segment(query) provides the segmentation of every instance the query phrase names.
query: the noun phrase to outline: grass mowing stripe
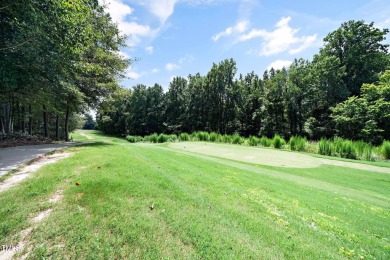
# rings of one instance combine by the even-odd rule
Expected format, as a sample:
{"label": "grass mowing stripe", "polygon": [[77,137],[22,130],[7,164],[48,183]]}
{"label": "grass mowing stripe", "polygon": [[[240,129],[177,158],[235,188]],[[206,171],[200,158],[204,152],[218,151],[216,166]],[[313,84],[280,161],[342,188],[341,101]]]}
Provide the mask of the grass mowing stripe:
{"label": "grass mowing stripe", "polygon": [[[66,164],[43,170],[38,179],[25,182],[31,184],[45,183],[49,188],[42,193],[48,194],[57,187],[64,189],[64,197],[44,224],[38,226],[30,235],[33,247],[30,257],[35,258],[232,258],[311,258],[389,258],[389,207],[378,205],[372,198],[364,200],[351,193],[369,194],[364,190],[358,191],[359,186],[349,185],[347,180],[355,180],[351,170],[342,183],[331,183],[324,171],[336,176],[338,167],[309,169],[302,174],[285,172],[279,168],[270,168],[221,159],[182,153],[154,145],[132,144],[120,139],[98,135],[93,133],[88,133],[98,144],[74,148],[75,155],[67,160]],[[10,210],[8,215],[0,217],[9,227],[9,234],[17,234],[17,224],[10,221],[24,209],[19,205],[12,207],[12,201],[4,200],[6,195],[0,193],[0,203]],[[38,206],[45,197],[33,196],[25,199],[26,204]],[[8,199],[23,190],[20,186],[7,192]],[[378,181],[367,175],[368,187],[373,187]],[[335,189],[349,188],[351,194],[335,193]],[[378,194],[388,199],[388,194],[382,185]],[[9,240],[0,236],[0,242],[8,244]],[[355,179],[369,172],[357,172]],[[311,181],[316,185],[306,185],[306,181]],[[80,181],[80,186],[73,185],[75,181]],[[316,172],[324,173],[318,177]],[[154,205],[153,211],[148,207]]]}
{"label": "grass mowing stripe", "polygon": [[[346,202],[348,202],[348,204],[352,204],[346,200],[341,198],[338,203],[337,207],[344,208],[345,208]],[[316,203],[315,202],[317,198],[314,195],[309,193],[313,191],[309,191],[307,195],[303,197],[314,197],[314,200],[309,203],[310,204]],[[333,204],[333,198],[335,197],[333,193],[328,194],[328,201],[331,201]],[[379,223],[373,223],[371,224],[376,224],[376,226],[380,226],[380,222],[381,223],[386,220],[386,216],[379,221]],[[158,147],[153,146],[155,147],[148,147],[147,149],[149,155],[153,149]],[[348,208],[353,208],[357,206],[362,206],[359,204],[354,203]],[[285,183],[279,188],[283,189],[283,186],[287,187],[292,185],[291,184]],[[175,157],[170,155],[163,159],[161,160],[169,160],[169,158],[173,158]],[[159,153],[159,157],[160,159],[163,153],[159,152],[156,153]],[[320,214],[319,217],[324,216],[328,216],[325,214]],[[254,175],[250,172],[252,179]],[[326,206],[324,210],[326,213],[327,208]],[[339,228],[340,232],[344,232],[345,231],[341,231],[340,226]],[[363,236],[367,236],[367,234],[362,234]],[[198,166],[199,165],[203,164],[198,162]],[[288,194],[292,196],[296,194]],[[326,221],[322,223],[326,223]],[[172,164],[172,162],[169,163]],[[264,178],[264,177],[265,176],[261,177]],[[369,236],[372,237],[372,235]],[[175,152],[174,150],[173,153]],[[348,209],[347,212],[349,211]]]}
{"label": "grass mowing stripe", "polygon": [[[386,207],[390,207],[390,197],[373,191],[364,191],[333,183],[326,181],[295,175],[297,174],[291,174],[288,168],[282,171],[280,167],[260,166],[231,160],[218,157],[209,156],[180,150],[173,150],[175,152],[184,154],[227,165],[243,170],[249,170],[256,174],[267,175],[273,178],[288,180],[299,184],[317,188],[326,191],[334,192],[341,195],[349,197],[354,199],[363,200],[369,203],[374,203],[380,206]],[[359,172],[359,170],[344,168],[345,171]],[[161,149],[171,150],[172,149],[162,146],[154,146]],[[137,145],[146,145],[144,144],[134,144]],[[314,169],[316,170],[320,169],[320,167]],[[313,171],[312,167],[310,171]],[[145,144],[151,146],[150,144]]]}

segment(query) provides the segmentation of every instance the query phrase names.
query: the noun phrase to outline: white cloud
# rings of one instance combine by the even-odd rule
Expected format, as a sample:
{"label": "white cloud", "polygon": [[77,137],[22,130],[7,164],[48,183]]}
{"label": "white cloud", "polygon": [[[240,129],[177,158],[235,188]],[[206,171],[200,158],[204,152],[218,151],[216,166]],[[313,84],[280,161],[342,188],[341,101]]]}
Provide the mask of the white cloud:
{"label": "white cloud", "polygon": [[130,78],[131,79],[136,80],[142,77],[144,74],[133,71],[132,67],[131,69],[130,67],[127,71],[126,76]]}
{"label": "white cloud", "polygon": [[276,27],[274,31],[269,31],[262,29],[253,29],[247,34],[242,34],[238,39],[239,42],[247,41],[256,38],[262,38],[263,40],[262,46],[259,54],[264,56],[268,56],[287,51],[291,54],[295,54],[300,52],[309,47],[315,42],[317,38],[317,34],[309,36],[302,36],[300,37],[294,36],[298,33],[299,29],[294,29],[289,26],[289,23],[292,17],[284,17],[274,26]]}
{"label": "white cloud", "polygon": [[144,0],[141,4],[146,6],[149,11],[159,19],[162,25],[165,24],[166,20],[173,14],[175,5],[178,1],[179,0]]}
{"label": "white cloud", "polygon": [[286,60],[277,60],[273,62],[267,67],[267,70],[271,70],[269,69],[274,68],[275,70],[282,69],[283,67],[287,68],[288,67],[292,64],[292,61]]}
{"label": "white cloud", "polygon": [[153,46],[149,46],[145,48],[145,51],[149,54],[153,54],[154,49]]}
{"label": "white cloud", "polygon": [[133,45],[137,45],[141,40],[142,37],[155,37],[159,31],[159,29],[153,29],[148,25],[143,25],[133,21],[132,22],[126,21],[127,17],[133,13],[134,9],[132,8],[121,0],[98,0],[107,7],[105,8],[112,18],[113,21],[118,24],[119,30],[124,34],[129,35]]}
{"label": "white cloud", "polygon": [[237,24],[231,27],[229,27],[222,32],[218,33],[211,38],[215,41],[218,41],[220,38],[243,33],[247,30],[249,26],[249,22],[245,20],[243,21],[241,21],[237,22]]}
{"label": "white cloud", "polygon": [[180,66],[176,64],[172,63],[167,63],[165,67],[168,71],[172,71],[175,70],[180,69]]}
{"label": "white cloud", "polygon": [[152,68],[152,73],[156,73],[160,71],[158,68],[154,68],[153,70]]}

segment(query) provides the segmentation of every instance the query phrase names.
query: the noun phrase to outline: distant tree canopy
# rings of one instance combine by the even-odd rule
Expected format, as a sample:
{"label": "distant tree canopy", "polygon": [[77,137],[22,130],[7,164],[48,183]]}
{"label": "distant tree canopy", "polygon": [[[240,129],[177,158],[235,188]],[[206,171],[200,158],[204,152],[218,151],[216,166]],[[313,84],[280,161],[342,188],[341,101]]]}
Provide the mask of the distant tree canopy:
{"label": "distant tree canopy", "polygon": [[389,46],[383,42],[388,31],[375,28],[373,23],[367,24],[362,21],[350,21],[342,24],[340,28],[329,34],[324,40],[325,44],[311,62],[303,59],[295,59],[289,68],[265,71],[262,78],[253,72],[236,77],[236,63],[232,58],[213,65],[205,76],[198,74],[190,75],[186,78],[176,77],[171,81],[168,91],[164,93],[160,85],[149,87],[139,84],[131,90],[121,90],[101,104],[98,110],[97,124],[106,133],[120,135],[130,134],[135,135],[145,135],[157,132],[175,133],[199,131],[214,131],[220,133],[238,133],[244,136],[255,135],[264,135],[270,137],[277,133],[287,138],[294,135],[300,135],[315,139],[337,135],[352,139],[362,139],[375,143],[380,142],[384,139],[390,139],[388,83],[390,63],[388,51]]}
{"label": "distant tree canopy", "polygon": [[125,46],[125,38],[121,36],[116,25],[97,0],[62,1],[58,0],[47,1],[35,0],[16,1],[12,0],[1,0],[0,7],[0,131],[4,133],[15,132],[41,133],[45,136],[68,139],[68,133],[72,125],[71,121],[75,113],[79,113],[97,105],[104,97],[108,96],[118,88],[117,82],[131,61],[124,59],[118,54],[119,48]]}

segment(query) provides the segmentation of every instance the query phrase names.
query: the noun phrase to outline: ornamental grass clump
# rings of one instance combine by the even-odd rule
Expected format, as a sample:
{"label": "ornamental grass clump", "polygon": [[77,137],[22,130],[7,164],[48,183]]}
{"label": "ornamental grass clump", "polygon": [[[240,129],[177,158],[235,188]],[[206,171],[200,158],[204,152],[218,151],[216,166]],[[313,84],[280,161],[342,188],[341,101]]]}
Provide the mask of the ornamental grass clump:
{"label": "ornamental grass clump", "polygon": [[171,142],[177,142],[178,140],[178,138],[176,134],[170,134],[168,137],[168,141]]}
{"label": "ornamental grass clump", "polygon": [[381,148],[381,153],[384,159],[386,160],[390,160],[390,142],[385,140],[382,145]]}
{"label": "ornamental grass clump", "polygon": [[160,134],[157,139],[157,142],[160,143],[164,143],[168,141],[169,140],[169,136],[164,134]]}
{"label": "ornamental grass clump", "polygon": [[220,134],[213,132],[212,131],[209,135],[209,141],[212,142],[219,142],[220,140]]}
{"label": "ornamental grass clump", "polygon": [[279,149],[281,149],[284,144],[285,144],[285,140],[282,138],[277,134],[276,133],[272,141],[273,143],[274,148]]}
{"label": "ornamental grass clump", "polygon": [[260,141],[260,139],[258,137],[254,136],[250,136],[248,140],[248,144],[251,146],[255,146],[259,145]]}
{"label": "ornamental grass clump", "polygon": [[179,140],[182,141],[190,141],[190,137],[188,133],[181,133],[179,136]]}
{"label": "ornamental grass clump", "polygon": [[199,141],[209,141],[209,134],[208,132],[200,131],[196,133],[196,136]]}
{"label": "ornamental grass clump", "polygon": [[331,156],[334,154],[334,150],[333,143],[329,140],[325,138],[321,138],[321,139],[318,144],[318,153],[322,155]]}
{"label": "ornamental grass clump", "polygon": [[220,140],[224,143],[232,143],[232,136],[227,134],[224,134],[221,139],[223,140]]}
{"label": "ornamental grass clump", "polygon": [[270,147],[272,144],[272,140],[271,140],[268,138],[264,136],[263,135],[260,139],[260,145],[264,147]]}
{"label": "ornamental grass clump", "polygon": [[243,138],[239,135],[238,134],[234,134],[232,138],[232,144],[240,144],[240,145],[245,142],[244,138]]}
{"label": "ornamental grass clump", "polygon": [[157,143],[158,141],[158,135],[159,134],[155,133],[144,137],[144,140],[152,143]]}
{"label": "ornamental grass clump", "polygon": [[143,141],[143,137],[139,136],[135,136],[130,135],[126,136],[126,140],[130,142],[131,143],[141,142]]}
{"label": "ornamental grass clump", "polygon": [[289,141],[289,144],[291,151],[305,151],[305,146],[306,148],[307,141],[306,137],[294,136],[292,136]]}

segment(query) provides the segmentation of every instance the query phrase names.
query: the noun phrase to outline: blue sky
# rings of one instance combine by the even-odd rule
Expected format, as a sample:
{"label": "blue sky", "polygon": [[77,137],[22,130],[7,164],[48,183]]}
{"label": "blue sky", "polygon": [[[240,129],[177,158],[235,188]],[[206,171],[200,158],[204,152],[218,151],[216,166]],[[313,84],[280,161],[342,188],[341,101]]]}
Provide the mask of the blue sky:
{"label": "blue sky", "polygon": [[126,72],[129,79],[125,79],[121,84],[128,88],[138,84],[152,86],[155,82],[167,89],[173,76],[186,77],[190,74],[200,73],[204,75],[209,71],[213,63],[218,63],[224,59],[233,58],[237,63],[238,73],[245,74],[252,71],[260,75],[269,67],[279,68],[289,65],[294,58],[304,58],[310,60],[323,44],[322,39],[330,32],[338,28],[342,22],[350,20],[363,20],[374,23],[378,28],[390,28],[390,5],[388,0],[331,0],[325,1],[297,0],[162,0],[99,0],[107,5],[107,10],[111,15],[123,34],[130,35],[127,42],[130,47],[122,50],[121,54],[127,57],[140,59]]}

